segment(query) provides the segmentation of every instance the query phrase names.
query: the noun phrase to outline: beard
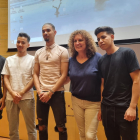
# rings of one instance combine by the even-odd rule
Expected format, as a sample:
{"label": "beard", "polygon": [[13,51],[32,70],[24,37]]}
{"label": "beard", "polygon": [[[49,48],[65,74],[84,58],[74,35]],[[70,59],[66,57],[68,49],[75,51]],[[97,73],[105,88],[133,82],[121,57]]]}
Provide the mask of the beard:
{"label": "beard", "polygon": [[43,40],[47,41],[45,42],[49,42],[49,38],[47,38]]}

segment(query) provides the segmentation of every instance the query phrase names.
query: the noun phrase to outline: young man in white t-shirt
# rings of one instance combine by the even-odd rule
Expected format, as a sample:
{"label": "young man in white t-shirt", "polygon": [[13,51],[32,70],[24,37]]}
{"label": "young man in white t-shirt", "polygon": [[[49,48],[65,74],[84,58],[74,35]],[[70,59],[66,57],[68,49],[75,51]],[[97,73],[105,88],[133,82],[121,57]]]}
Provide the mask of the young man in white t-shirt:
{"label": "young man in white t-shirt", "polygon": [[28,140],[36,140],[36,136],[35,119],[35,104],[33,91],[32,86],[33,88],[33,79],[32,74],[33,76],[34,57],[28,54],[27,53],[27,48],[31,45],[29,44],[30,38],[26,33],[19,33],[17,40],[16,46],[17,48],[17,54],[14,55],[7,58],[4,65],[2,72],[4,76],[4,81],[7,89],[6,102],[6,107],[7,115],[9,123],[9,130],[10,140],[19,140],[18,125],[19,127],[19,113],[21,109],[26,124],[28,135]]}

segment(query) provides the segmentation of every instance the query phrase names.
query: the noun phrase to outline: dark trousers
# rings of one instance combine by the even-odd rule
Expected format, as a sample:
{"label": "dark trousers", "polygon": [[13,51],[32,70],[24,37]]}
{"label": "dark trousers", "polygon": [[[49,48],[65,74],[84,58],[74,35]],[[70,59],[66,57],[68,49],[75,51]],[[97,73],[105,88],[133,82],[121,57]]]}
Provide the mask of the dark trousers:
{"label": "dark trousers", "polygon": [[[3,110],[0,110],[0,119],[2,119],[2,114]],[[2,98],[1,96],[0,99]],[[1,104],[0,106],[1,108]]]}
{"label": "dark trousers", "polygon": [[4,110],[0,110],[0,119],[2,119],[2,111]]}
{"label": "dark trousers", "polygon": [[121,107],[107,106],[102,104],[101,106],[102,120],[102,121],[104,128],[107,139],[108,140],[138,140],[137,136],[138,134],[138,112],[136,109],[137,115],[136,120],[135,120],[131,122],[124,119],[125,110],[126,112],[127,108],[125,107]]}
{"label": "dark trousers", "polygon": [[[37,96],[37,118],[42,120],[38,120],[40,126],[44,124],[46,129],[43,131],[39,131],[39,139],[42,140],[48,140],[48,118],[49,110],[50,106],[51,106],[54,116],[56,124],[55,131],[59,133],[59,140],[67,140],[67,129],[65,128],[66,118],[65,100],[64,98],[64,91],[58,91],[54,93],[51,98],[47,103],[44,103],[40,101],[38,95]],[[63,128],[64,131],[62,132],[57,131],[59,130],[57,128],[59,127]]]}
{"label": "dark trousers", "polygon": [[[0,110],[0,119],[2,119],[2,110]],[[2,93],[0,93],[0,100],[2,97]],[[1,104],[0,106],[1,108]]]}

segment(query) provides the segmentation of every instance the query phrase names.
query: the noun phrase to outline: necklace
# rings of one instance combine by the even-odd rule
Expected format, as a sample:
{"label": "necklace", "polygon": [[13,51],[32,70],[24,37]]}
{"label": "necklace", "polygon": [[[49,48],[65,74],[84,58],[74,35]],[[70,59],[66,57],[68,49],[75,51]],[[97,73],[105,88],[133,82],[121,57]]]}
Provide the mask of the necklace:
{"label": "necklace", "polygon": [[51,52],[51,49],[47,48],[46,51],[46,56],[47,54],[46,59],[47,60],[48,60],[50,56]]}
{"label": "necklace", "polygon": [[55,46],[55,44],[52,45],[48,47],[46,45],[46,60],[50,59],[48,58],[51,57],[51,51]]}

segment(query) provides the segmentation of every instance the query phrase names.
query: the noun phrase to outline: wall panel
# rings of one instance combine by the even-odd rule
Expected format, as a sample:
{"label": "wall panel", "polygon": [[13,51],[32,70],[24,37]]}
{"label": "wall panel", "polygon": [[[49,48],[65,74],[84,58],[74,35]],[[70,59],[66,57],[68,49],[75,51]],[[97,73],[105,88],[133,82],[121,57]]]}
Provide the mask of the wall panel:
{"label": "wall panel", "polygon": [[7,8],[8,6],[8,0],[0,0],[0,8]]}
{"label": "wall panel", "polygon": [[8,8],[0,8],[0,23],[8,23]]}
{"label": "wall panel", "polygon": [[6,39],[7,41],[8,37],[8,24],[6,23],[2,23],[4,24],[0,24],[0,40]]}
{"label": "wall panel", "polygon": [[0,0],[0,55],[5,56],[3,57],[7,57],[11,55],[15,54],[15,52],[7,52],[8,48],[8,0]]}

